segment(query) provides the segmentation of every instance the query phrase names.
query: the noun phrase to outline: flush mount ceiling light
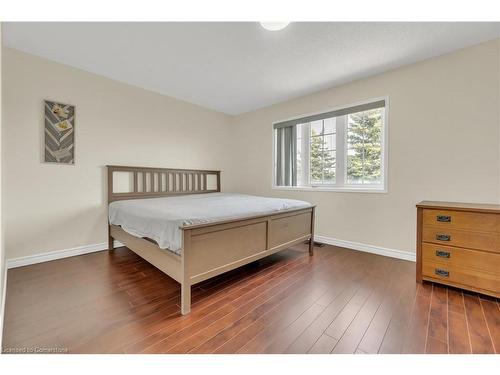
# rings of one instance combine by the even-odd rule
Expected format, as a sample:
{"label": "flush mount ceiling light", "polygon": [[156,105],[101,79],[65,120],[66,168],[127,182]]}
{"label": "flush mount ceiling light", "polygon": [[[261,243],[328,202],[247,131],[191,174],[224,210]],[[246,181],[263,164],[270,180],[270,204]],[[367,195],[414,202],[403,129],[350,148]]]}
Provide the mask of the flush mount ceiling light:
{"label": "flush mount ceiling light", "polygon": [[265,29],[271,31],[276,31],[284,29],[289,23],[290,22],[260,22],[260,25]]}

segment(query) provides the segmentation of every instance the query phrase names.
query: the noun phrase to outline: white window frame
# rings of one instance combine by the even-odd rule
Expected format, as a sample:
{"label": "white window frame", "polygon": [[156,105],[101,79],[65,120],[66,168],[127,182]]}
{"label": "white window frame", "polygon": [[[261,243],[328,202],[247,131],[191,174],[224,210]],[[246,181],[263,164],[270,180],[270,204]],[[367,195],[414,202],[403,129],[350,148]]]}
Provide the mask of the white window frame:
{"label": "white window frame", "polygon": [[[290,118],[273,122],[271,126],[272,136],[272,163],[272,175],[271,188],[275,190],[314,191],[348,192],[371,193],[388,193],[388,166],[389,152],[388,148],[389,142],[389,96],[383,96],[385,97],[373,98],[312,113],[304,114]],[[381,164],[382,184],[345,184],[344,181],[347,181],[347,168],[344,167],[347,163],[347,154],[345,145],[347,141],[346,127],[336,127],[336,137],[340,138],[336,148],[336,164],[342,163],[343,167],[336,170],[343,170],[344,174],[336,173],[335,184],[331,184],[292,186],[276,186],[276,155],[275,151],[276,135],[274,128],[274,124],[320,114],[328,112],[370,103],[385,100],[385,106],[382,113],[383,117],[383,123],[381,139]]]}

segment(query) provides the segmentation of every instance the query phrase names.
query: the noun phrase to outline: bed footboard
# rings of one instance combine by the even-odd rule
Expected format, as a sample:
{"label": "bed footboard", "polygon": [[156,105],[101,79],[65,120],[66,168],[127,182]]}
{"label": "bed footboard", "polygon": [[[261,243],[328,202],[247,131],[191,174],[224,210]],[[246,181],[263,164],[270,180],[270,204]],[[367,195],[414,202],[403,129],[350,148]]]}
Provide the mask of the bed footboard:
{"label": "bed footboard", "polygon": [[314,216],[314,206],[304,209],[294,210],[279,214],[270,215],[249,219],[228,221],[223,223],[196,225],[184,227],[183,232],[182,274],[183,272],[181,307],[182,315],[190,312],[190,286],[197,283],[267,256],[298,243],[309,240],[309,253],[313,256]]}

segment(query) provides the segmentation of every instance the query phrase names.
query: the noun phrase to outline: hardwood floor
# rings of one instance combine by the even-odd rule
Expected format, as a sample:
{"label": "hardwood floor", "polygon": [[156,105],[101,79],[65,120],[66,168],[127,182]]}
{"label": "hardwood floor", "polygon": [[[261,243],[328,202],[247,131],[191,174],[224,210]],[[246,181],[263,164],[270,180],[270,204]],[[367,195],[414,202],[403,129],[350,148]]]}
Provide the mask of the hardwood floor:
{"label": "hardwood floor", "polygon": [[500,349],[500,304],[496,299],[428,283],[415,284],[415,263],[329,246],[315,248],[315,257],[308,257],[306,245],[295,247],[197,285],[192,290],[193,302],[191,315],[181,316],[179,308],[179,284],[125,248],[90,254],[9,270],[8,279],[3,352],[32,350],[49,351],[55,348],[72,353],[395,353],[498,353]]}

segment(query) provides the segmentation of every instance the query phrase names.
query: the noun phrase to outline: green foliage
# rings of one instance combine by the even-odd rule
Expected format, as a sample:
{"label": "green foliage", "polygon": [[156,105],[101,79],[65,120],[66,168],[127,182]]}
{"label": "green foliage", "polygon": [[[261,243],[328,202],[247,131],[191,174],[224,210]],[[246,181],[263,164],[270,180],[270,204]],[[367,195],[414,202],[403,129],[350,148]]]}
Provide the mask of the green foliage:
{"label": "green foliage", "polygon": [[330,152],[326,151],[326,142],[322,136],[314,136],[317,135],[314,131],[312,131],[310,151],[310,167],[311,181],[334,180],[335,176],[335,159],[334,155]]}
{"label": "green foliage", "polygon": [[356,113],[348,116],[348,128],[347,137],[349,150],[348,157],[347,170],[348,182],[356,183],[357,182],[376,182],[380,180],[381,174],[381,132],[382,128],[381,115],[381,111],[377,109]]}

